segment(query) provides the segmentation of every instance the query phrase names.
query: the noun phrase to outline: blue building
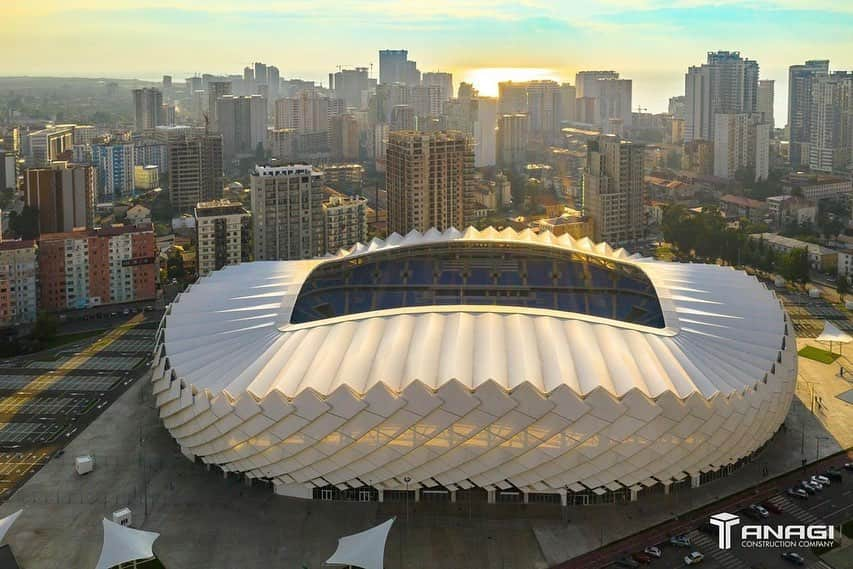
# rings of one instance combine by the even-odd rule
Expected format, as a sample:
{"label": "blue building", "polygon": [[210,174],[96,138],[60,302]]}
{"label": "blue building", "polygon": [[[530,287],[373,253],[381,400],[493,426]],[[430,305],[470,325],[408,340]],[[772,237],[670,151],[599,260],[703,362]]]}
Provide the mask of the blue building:
{"label": "blue building", "polygon": [[98,171],[98,202],[113,202],[135,196],[134,175],[134,145],[130,143],[120,143],[96,144],[92,146],[92,160]]}

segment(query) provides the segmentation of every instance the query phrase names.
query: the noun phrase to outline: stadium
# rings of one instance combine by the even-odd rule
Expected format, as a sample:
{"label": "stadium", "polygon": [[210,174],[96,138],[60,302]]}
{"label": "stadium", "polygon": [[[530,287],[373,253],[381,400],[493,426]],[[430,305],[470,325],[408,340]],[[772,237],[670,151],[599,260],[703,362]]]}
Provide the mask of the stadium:
{"label": "stadium", "polygon": [[171,304],[158,329],[152,382],[160,417],[187,457],[272,485],[279,494],[304,498],[382,500],[411,494],[455,501],[457,492],[476,494],[489,501],[549,501],[577,504],[635,499],[649,493],[700,485],[750,458],[778,430],[792,401],[797,365],[794,332],[776,295],[753,277],[725,266],[658,262],[583,239],[521,231],[470,228],[392,236],[313,260],[257,262],[223,268],[193,285]]}

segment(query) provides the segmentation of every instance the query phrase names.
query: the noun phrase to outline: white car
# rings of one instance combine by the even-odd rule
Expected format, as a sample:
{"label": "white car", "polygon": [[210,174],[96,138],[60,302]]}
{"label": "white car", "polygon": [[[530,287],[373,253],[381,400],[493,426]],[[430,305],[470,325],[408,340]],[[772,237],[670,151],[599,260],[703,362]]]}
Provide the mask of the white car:
{"label": "white car", "polygon": [[693,551],[688,555],[684,557],[684,561],[685,565],[692,565],[700,563],[704,560],[704,556],[701,552],[697,551]]}
{"label": "white car", "polygon": [[672,536],[668,542],[673,545],[680,547],[689,547],[691,544],[689,538],[683,535],[679,535],[677,536]]}
{"label": "white car", "polygon": [[660,548],[656,546],[649,546],[644,549],[644,553],[652,557],[657,558],[662,558],[662,552]]}
{"label": "white car", "polygon": [[814,475],[810,478],[812,482],[816,482],[824,486],[826,486],[830,485],[830,480],[826,476],[820,475]]}

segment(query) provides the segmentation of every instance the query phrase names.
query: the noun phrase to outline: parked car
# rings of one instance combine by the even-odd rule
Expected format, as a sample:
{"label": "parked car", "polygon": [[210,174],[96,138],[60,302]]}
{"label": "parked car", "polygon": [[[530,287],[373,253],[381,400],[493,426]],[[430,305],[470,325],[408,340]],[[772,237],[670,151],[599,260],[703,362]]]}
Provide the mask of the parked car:
{"label": "parked car", "polygon": [[849,462],[844,464],[844,468],[849,471],[853,471],[853,462]]}
{"label": "parked car", "polygon": [[684,561],[685,565],[694,565],[700,563],[704,560],[704,556],[701,552],[697,551],[693,551],[688,555],[684,557]]}
{"label": "parked car", "polygon": [[759,505],[753,504],[749,506],[749,510],[754,512],[761,518],[769,518],[769,512],[763,507]]}
{"label": "parked car", "polygon": [[656,558],[662,558],[662,552],[660,548],[656,546],[649,546],[645,548],[643,552],[651,557]]}
{"label": "parked car", "polygon": [[821,483],[816,480],[808,479],[810,480],[803,481],[807,484],[811,486],[814,490],[818,491],[822,491],[823,487],[824,487]]}
{"label": "parked car", "polygon": [[648,564],[653,560],[650,556],[642,552],[631,554],[631,558],[635,561],[641,564]]}
{"label": "parked car", "polygon": [[796,488],[791,488],[787,490],[787,494],[790,496],[801,499],[808,499],[809,495],[804,489],[798,487]]}
{"label": "parked car", "polygon": [[704,522],[697,528],[701,532],[713,536],[718,536],[718,528],[709,522]]}
{"label": "parked car", "polygon": [[816,482],[824,486],[826,486],[830,485],[830,481],[828,477],[821,475],[817,474],[812,476],[810,480],[814,482]]}
{"label": "parked car", "polygon": [[680,547],[688,547],[692,544],[689,539],[686,535],[678,535],[670,537],[669,541],[670,544]]}
{"label": "parked car", "polygon": [[614,563],[619,567],[636,568],[640,567],[640,564],[629,557],[626,556],[619,559]]}
{"label": "parked car", "polygon": [[782,513],[782,509],[778,506],[773,503],[768,501],[761,504],[765,509],[772,513],[776,514],[780,514]]}
{"label": "parked car", "polygon": [[839,481],[843,481],[843,473],[839,468],[834,467],[827,470],[824,475],[831,480]]}
{"label": "parked car", "polygon": [[802,566],[806,563],[803,557],[797,553],[793,552],[786,552],[781,554],[781,557],[785,560],[793,564]]}
{"label": "parked car", "polygon": [[817,491],[816,487],[811,484],[811,483],[804,481],[802,482],[801,482],[799,487],[805,491],[806,493],[810,495],[814,495]]}

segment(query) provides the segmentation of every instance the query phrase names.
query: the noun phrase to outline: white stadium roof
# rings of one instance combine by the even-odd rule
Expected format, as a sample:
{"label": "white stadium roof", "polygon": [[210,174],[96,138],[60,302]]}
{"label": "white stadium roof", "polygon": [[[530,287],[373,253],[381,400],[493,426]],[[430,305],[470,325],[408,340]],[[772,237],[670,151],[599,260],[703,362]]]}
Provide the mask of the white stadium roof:
{"label": "white stadium roof", "polygon": [[[607,478],[600,467],[588,480],[632,484],[652,476],[723,464],[752,452],[776,430],[790,403],[789,378],[797,363],[790,356],[793,335],[776,295],[745,273],[713,265],[665,263],[634,256],[591,241],[524,232],[468,229],[394,235],[322,259],[250,263],[226,268],[200,280],[171,305],[160,329],[155,360],[155,389],[164,422],[187,453],[235,470],[288,483],[351,482],[364,467],[348,473],[345,463],[368,451],[353,452],[328,443],[329,436],[352,426],[346,437],[356,440],[384,421],[417,433],[415,418],[433,417],[439,408],[452,417],[434,421],[432,428],[444,431],[480,412],[466,429],[484,429],[490,420],[505,420],[507,441],[536,419],[552,421],[537,436],[552,436],[578,425],[580,440],[608,427],[611,441],[621,442],[663,413],[671,418],[647,429],[642,438],[654,439],[694,414],[678,433],[693,444],[714,439],[718,445],[680,466],[677,452],[654,470],[649,464],[621,469],[633,474]],[[393,249],[455,241],[518,244],[580,253],[638,267],[653,284],[666,326],[658,328],[573,312],[513,306],[476,305],[410,306],[291,324],[291,314],[303,283],[314,269],[332,260],[354,259]],[[770,416],[752,417],[741,441],[718,441],[720,426],[711,417],[719,406],[727,418],[734,413],[752,414],[765,403]],[[306,459],[307,447],[277,444],[304,428],[318,441],[316,461]],[[779,381],[763,399],[750,394],[768,386],[768,377]],[[554,487],[556,479],[543,475],[525,482]],[[460,470],[445,480],[467,479],[482,484]],[[389,472],[377,472],[372,481],[392,478]],[[329,463],[339,449],[348,457]],[[429,458],[420,456],[414,464],[429,464]],[[372,467],[381,471],[381,459],[375,459]],[[756,409],[738,408],[738,400]],[[459,443],[450,435],[448,449]],[[323,467],[310,466],[329,457]]]}

